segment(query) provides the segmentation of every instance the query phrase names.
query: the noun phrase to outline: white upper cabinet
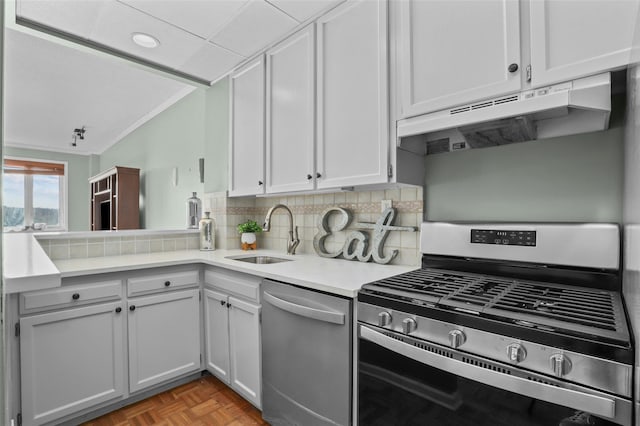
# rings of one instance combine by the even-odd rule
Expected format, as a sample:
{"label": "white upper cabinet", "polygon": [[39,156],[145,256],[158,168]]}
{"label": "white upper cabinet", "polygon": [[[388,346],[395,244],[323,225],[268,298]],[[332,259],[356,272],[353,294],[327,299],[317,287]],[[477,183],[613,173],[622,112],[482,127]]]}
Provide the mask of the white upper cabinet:
{"label": "white upper cabinet", "polygon": [[389,146],[387,16],[387,1],[350,1],[318,19],[317,46],[318,70],[317,85],[317,112],[318,134],[316,159],[319,175],[316,188],[327,188],[382,183],[387,183],[388,151]]}
{"label": "white upper cabinet", "polygon": [[534,87],[568,80],[626,66],[630,61],[630,56],[635,29],[638,18],[638,9],[640,2],[631,0],[602,0],[580,1],[556,0],[537,0],[530,3],[531,50],[532,82]]}
{"label": "white upper cabinet", "polygon": [[266,163],[266,193],[274,193],[314,189],[315,175],[314,153],[315,147],[315,47],[314,26],[312,25],[267,52],[266,56],[267,72],[267,96]]}
{"label": "white upper cabinet", "polygon": [[261,55],[230,76],[230,101],[231,107],[230,122],[230,162],[229,195],[236,196],[264,194],[264,136],[265,132],[264,103],[265,98],[264,87],[264,56]]}
{"label": "white upper cabinet", "polygon": [[521,88],[521,73],[523,68],[520,56],[520,37],[519,2],[512,0],[481,0],[477,1],[441,0],[408,0],[399,2],[399,9],[397,39],[401,119],[510,92],[517,91]]}

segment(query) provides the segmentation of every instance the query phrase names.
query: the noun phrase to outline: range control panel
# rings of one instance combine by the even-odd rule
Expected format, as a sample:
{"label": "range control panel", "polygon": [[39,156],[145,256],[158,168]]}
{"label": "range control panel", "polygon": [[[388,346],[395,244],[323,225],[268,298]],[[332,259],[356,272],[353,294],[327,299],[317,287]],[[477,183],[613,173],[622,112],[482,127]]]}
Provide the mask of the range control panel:
{"label": "range control panel", "polygon": [[521,246],[536,246],[536,231],[502,230],[471,229],[471,243],[474,244],[510,245]]}

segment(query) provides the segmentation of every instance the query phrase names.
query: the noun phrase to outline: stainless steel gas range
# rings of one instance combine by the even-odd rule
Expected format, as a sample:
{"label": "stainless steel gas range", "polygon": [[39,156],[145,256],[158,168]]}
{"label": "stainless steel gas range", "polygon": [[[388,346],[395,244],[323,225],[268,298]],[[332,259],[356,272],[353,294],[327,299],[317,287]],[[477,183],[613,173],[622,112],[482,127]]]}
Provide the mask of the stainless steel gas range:
{"label": "stainless steel gas range", "polygon": [[619,227],[607,224],[454,224],[433,222],[421,224],[422,269],[365,285],[359,293],[357,305],[358,333],[358,422],[362,425],[386,425],[517,426],[633,425],[633,369],[634,353],[621,292]]}

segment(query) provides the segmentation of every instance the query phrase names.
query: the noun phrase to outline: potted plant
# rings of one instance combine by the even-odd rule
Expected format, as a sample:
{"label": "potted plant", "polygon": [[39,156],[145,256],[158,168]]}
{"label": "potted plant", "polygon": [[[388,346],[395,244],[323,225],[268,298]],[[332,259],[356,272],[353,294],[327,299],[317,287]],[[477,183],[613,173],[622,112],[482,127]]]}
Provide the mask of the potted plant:
{"label": "potted plant", "polygon": [[237,225],[237,229],[241,236],[241,246],[242,250],[253,250],[257,249],[257,240],[256,233],[262,232],[262,227],[255,221],[251,220],[247,220],[246,222]]}

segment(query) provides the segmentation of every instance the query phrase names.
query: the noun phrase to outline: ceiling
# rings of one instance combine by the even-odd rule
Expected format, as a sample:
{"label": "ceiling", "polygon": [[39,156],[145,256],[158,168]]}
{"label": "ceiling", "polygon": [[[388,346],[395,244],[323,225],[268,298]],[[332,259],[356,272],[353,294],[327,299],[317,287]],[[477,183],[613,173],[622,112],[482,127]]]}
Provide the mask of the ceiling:
{"label": "ceiling", "polygon": [[[5,145],[78,154],[99,154],[147,121],[194,90],[198,83],[207,85],[223,77],[240,64],[344,0],[24,0],[15,0],[17,23],[5,31]],[[134,32],[148,33],[160,41],[160,45],[152,50],[133,44],[131,37]],[[72,146],[73,129],[86,126],[85,139]],[[78,49],[68,39],[99,49],[101,54],[89,53],[86,48]],[[153,72],[122,59],[124,57],[165,72]],[[56,40],[52,35],[63,35],[67,41]],[[32,28],[44,31],[41,38]],[[104,51],[120,57],[116,61]],[[30,31],[22,32],[23,27],[30,27]]]}
{"label": "ceiling", "polygon": [[[4,86],[5,106],[4,128],[5,136],[5,145],[26,148],[81,154],[99,154],[145,122],[195,89],[195,87],[130,65],[126,62],[84,52],[17,31],[7,29],[5,33],[5,82]],[[71,146],[73,130],[86,125],[85,141],[78,140],[76,148]]]}
{"label": "ceiling", "polygon": [[[122,54],[129,55],[205,82],[212,82],[223,76],[239,64],[316,16],[345,0],[91,0],[16,0],[16,14],[20,22],[62,32],[88,43],[104,47]],[[132,42],[132,34],[137,32],[146,33],[156,38],[160,43],[158,47],[152,49],[139,46]]]}

